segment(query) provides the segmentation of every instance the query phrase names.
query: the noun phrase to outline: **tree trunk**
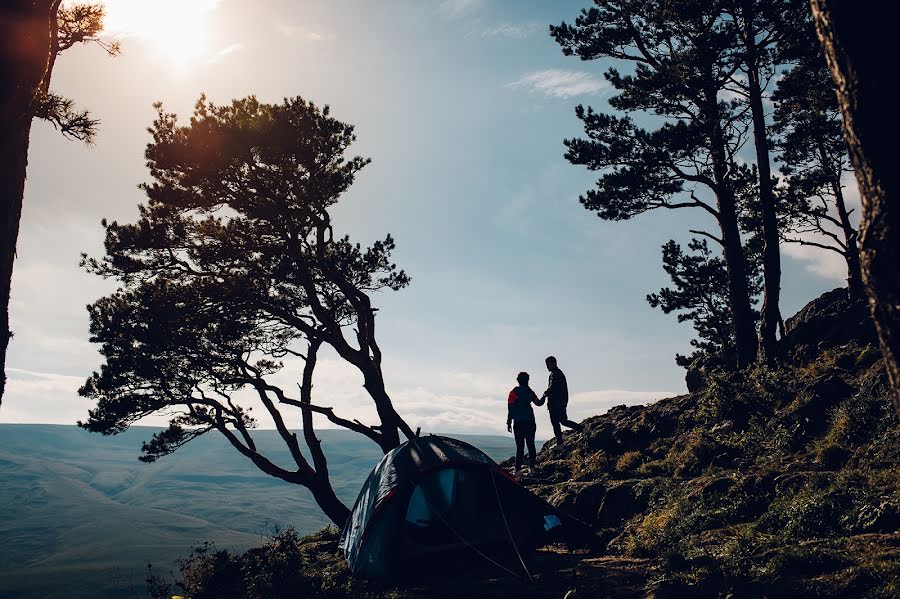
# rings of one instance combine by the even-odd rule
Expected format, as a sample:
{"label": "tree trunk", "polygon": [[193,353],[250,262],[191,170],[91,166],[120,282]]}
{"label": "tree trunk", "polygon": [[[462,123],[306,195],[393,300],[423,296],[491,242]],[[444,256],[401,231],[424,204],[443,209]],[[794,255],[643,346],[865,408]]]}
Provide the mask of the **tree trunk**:
{"label": "tree trunk", "polygon": [[736,359],[738,368],[744,368],[753,362],[757,352],[757,341],[749,295],[746,263],[738,223],[734,191],[727,174],[728,170],[724,137],[719,119],[715,87],[711,86],[706,91],[707,110],[709,119],[710,153],[712,158],[717,202],[718,219],[729,284],[729,300],[734,323]]}
{"label": "tree trunk", "polygon": [[50,51],[50,26],[52,9],[56,4],[50,0],[36,1],[5,1],[0,11],[0,106],[0,305],[0,399],[2,403],[6,383],[5,368],[7,350],[11,337],[9,311],[13,266],[21,216],[34,97],[46,75]]}
{"label": "tree trunk", "polygon": [[759,75],[758,54],[753,26],[754,20],[754,0],[744,0],[743,9],[746,60],[748,77],[748,92],[752,118],[754,139],[759,179],[759,194],[761,207],[764,248],[763,254],[764,296],[761,313],[758,354],[760,362],[770,365],[774,364],[777,358],[777,335],[779,314],[781,268],[778,225],[776,215],[769,156],[769,148]]}
{"label": "tree trunk", "polygon": [[844,130],[862,198],[861,246],[860,257],[862,274],[893,394],[894,407],[900,416],[900,270],[900,207],[897,203],[900,192],[900,171],[896,164],[896,145],[900,135],[900,120],[897,115],[897,94],[894,90],[900,73],[900,44],[896,42],[897,6],[895,0],[871,0],[863,4],[849,0],[810,0],[816,30],[838,89],[838,99],[843,115]]}
{"label": "tree trunk", "polygon": [[331,521],[339,528],[343,528],[351,512],[344,503],[340,501],[336,495],[330,483],[327,478],[320,484],[320,480],[316,477],[309,487],[317,504]]}
{"label": "tree trunk", "polygon": [[865,292],[862,281],[859,251],[857,240],[857,232],[850,223],[849,216],[844,200],[840,181],[836,181],[833,185],[836,206],[845,241],[844,257],[848,268],[848,291],[850,296],[855,299],[861,299],[865,297]]}
{"label": "tree trunk", "polygon": [[729,283],[729,298],[732,311],[735,330],[735,345],[738,368],[743,368],[752,364],[757,353],[757,343],[747,281],[747,267],[739,231],[734,203],[734,193],[725,182],[725,189],[716,194],[719,214],[719,221]]}
{"label": "tree trunk", "polygon": [[385,454],[400,445],[400,431],[408,438],[412,438],[414,434],[408,425],[399,415],[394,408],[391,400],[386,391],[382,374],[378,368],[374,366],[363,369],[364,379],[364,387],[375,402],[377,411],[382,424],[381,428],[382,438],[381,446]]}

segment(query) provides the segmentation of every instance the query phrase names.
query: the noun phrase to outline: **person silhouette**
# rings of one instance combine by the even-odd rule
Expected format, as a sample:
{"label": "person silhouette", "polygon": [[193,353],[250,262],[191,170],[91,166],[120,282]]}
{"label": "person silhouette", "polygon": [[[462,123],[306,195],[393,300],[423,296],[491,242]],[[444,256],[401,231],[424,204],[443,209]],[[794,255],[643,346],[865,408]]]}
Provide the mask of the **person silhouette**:
{"label": "person silhouette", "polygon": [[534,414],[531,404],[542,405],[543,401],[539,400],[536,394],[529,386],[529,376],[527,372],[520,372],[517,376],[518,386],[512,389],[508,396],[508,407],[507,430],[514,433],[516,446],[515,465],[515,472],[518,476],[522,463],[525,445],[528,447],[528,461],[530,472],[536,470],[535,461],[536,452],[535,445],[536,423]]}
{"label": "person silhouette", "polygon": [[568,419],[567,413],[568,393],[567,381],[563,372],[558,368],[557,360],[554,356],[550,356],[544,361],[549,372],[548,387],[541,397],[541,403],[546,400],[548,410],[556,441],[555,450],[560,451],[566,449],[562,434],[561,425],[577,431],[584,430],[581,425]]}

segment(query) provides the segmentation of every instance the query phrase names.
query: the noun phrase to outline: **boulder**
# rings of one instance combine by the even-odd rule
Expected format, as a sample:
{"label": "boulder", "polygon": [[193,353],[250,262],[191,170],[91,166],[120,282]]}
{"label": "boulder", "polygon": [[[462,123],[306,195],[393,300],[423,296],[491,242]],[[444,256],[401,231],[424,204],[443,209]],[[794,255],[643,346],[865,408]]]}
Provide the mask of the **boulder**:
{"label": "boulder", "polygon": [[645,493],[641,493],[636,481],[624,481],[608,488],[596,516],[599,527],[618,527],[625,521],[646,510],[648,501]]}
{"label": "boulder", "polygon": [[549,499],[550,503],[564,512],[584,521],[589,522],[595,518],[606,492],[606,485],[602,482],[593,482],[591,483],[573,483],[567,484],[556,491]]}
{"label": "boulder", "polygon": [[851,298],[846,288],[837,288],[824,294],[810,302],[796,314],[785,321],[785,336],[780,342],[783,352],[797,359],[808,360],[824,349],[844,344],[853,341],[876,344],[877,339],[868,306],[864,300]]}

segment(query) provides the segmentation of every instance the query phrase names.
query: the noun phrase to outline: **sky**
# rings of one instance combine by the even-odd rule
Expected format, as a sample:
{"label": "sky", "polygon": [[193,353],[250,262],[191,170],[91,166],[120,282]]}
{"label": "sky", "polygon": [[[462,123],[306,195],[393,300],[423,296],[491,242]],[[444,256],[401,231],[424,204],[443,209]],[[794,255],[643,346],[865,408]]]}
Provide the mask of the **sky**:
{"label": "sky", "polygon": [[[582,133],[573,109],[579,102],[605,112],[611,92],[602,75],[609,63],[565,57],[548,33],[548,25],[573,20],[588,0],[384,0],[258,0],[108,0],[107,39],[120,39],[123,54],[111,59],[97,45],[72,49],[57,61],[52,86],[101,119],[99,135],[92,146],[66,140],[47,123],[34,123],[11,304],[13,337],[7,362],[8,386],[0,412],[0,422],[71,424],[85,418],[92,403],[77,396],[77,389],[102,360],[89,339],[86,305],[115,289],[115,285],[79,270],[79,254],[103,255],[101,218],[132,222],[143,199],[137,184],[150,179],[142,157],[157,100],[186,119],[201,92],[220,105],[251,94],[270,102],[297,95],[332,108],[332,116],[355,125],[358,140],[350,152],[373,158],[335,210],[337,229],[366,244],[392,233],[397,242],[396,263],[413,277],[409,289],[376,295],[377,337],[384,353],[385,380],[396,407],[412,426],[427,432],[505,433],[506,396],[520,370],[528,371],[539,394],[546,385],[545,356],[555,354],[570,383],[569,415],[579,420],[619,404],[635,404],[684,393],[684,370],[674,364],[675,352],[690,353],[691,326],[648,306],[644,297],[667,284],[659,249],[670,238],[687,242],[689,228],[713,225],[698,211],[651,212],[626,222],[604,222],[578,204],[578,195],[593,185],[593,175],[565,161],[563,140]],[[841,257],[812,248],[784,246],[782,314],[790,315],[823,291],[842,285],[845,274]],[[346,417],[375,422],[358,373],[330,353],[319,360],[313,399]],[[302,366],[288,361],[278,380],[292,388]],[[539,438],[551,435],[546,412],[538,408]],[[851,204],[859,197],[849,180]]]}

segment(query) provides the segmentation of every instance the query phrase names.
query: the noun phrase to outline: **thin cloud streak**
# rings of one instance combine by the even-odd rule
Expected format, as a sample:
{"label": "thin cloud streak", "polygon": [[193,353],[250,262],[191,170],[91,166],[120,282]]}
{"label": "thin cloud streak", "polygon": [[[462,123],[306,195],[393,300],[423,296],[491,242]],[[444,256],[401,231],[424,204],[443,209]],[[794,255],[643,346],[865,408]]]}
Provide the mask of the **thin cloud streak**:
{"label": "thin cloud streak", "polygon": [[334,39],[336,36],[332,33],[323,33],[313,30],[301,25],[292,25],[278,24],[277,29],[286,37],[292,39],[301,38],[309,41],[316,42]]}
{"label": "thin cloud streak", "polygon": [[610,87],[608,83],[588,73],[580,71],[572,71],[557,69],[548,69],[529,73],[518,80],[507,85],[512,88],[524,88],[533,93],[541,93],[548,96],[565,99],[575,96],[586,95],[595,95],[606,91]]}
{"label": "thin cloud streak", "polygon": [[210,58],[208,62],[211,63],[217,62],[218,60],[235,52],[239,51],[245,47],[242,43],[234,43],[218,51],[214,56]]}
{"label": "thin cloud streak", "polygon": [[534,22],[522,23],[517,24],[511,23],[503,23],[495,27],[484,29],[481,34],[481,38],[500,37],[516,39],[524,39],[536,33],[542,29],[544,25]]}
{"label": "thin cloud streak", "polygon": [[484,5],[484,0],[444,0],[439,4],[438,12],[445,16],[452,18],[457,18],[469,15],[480,9]]}

